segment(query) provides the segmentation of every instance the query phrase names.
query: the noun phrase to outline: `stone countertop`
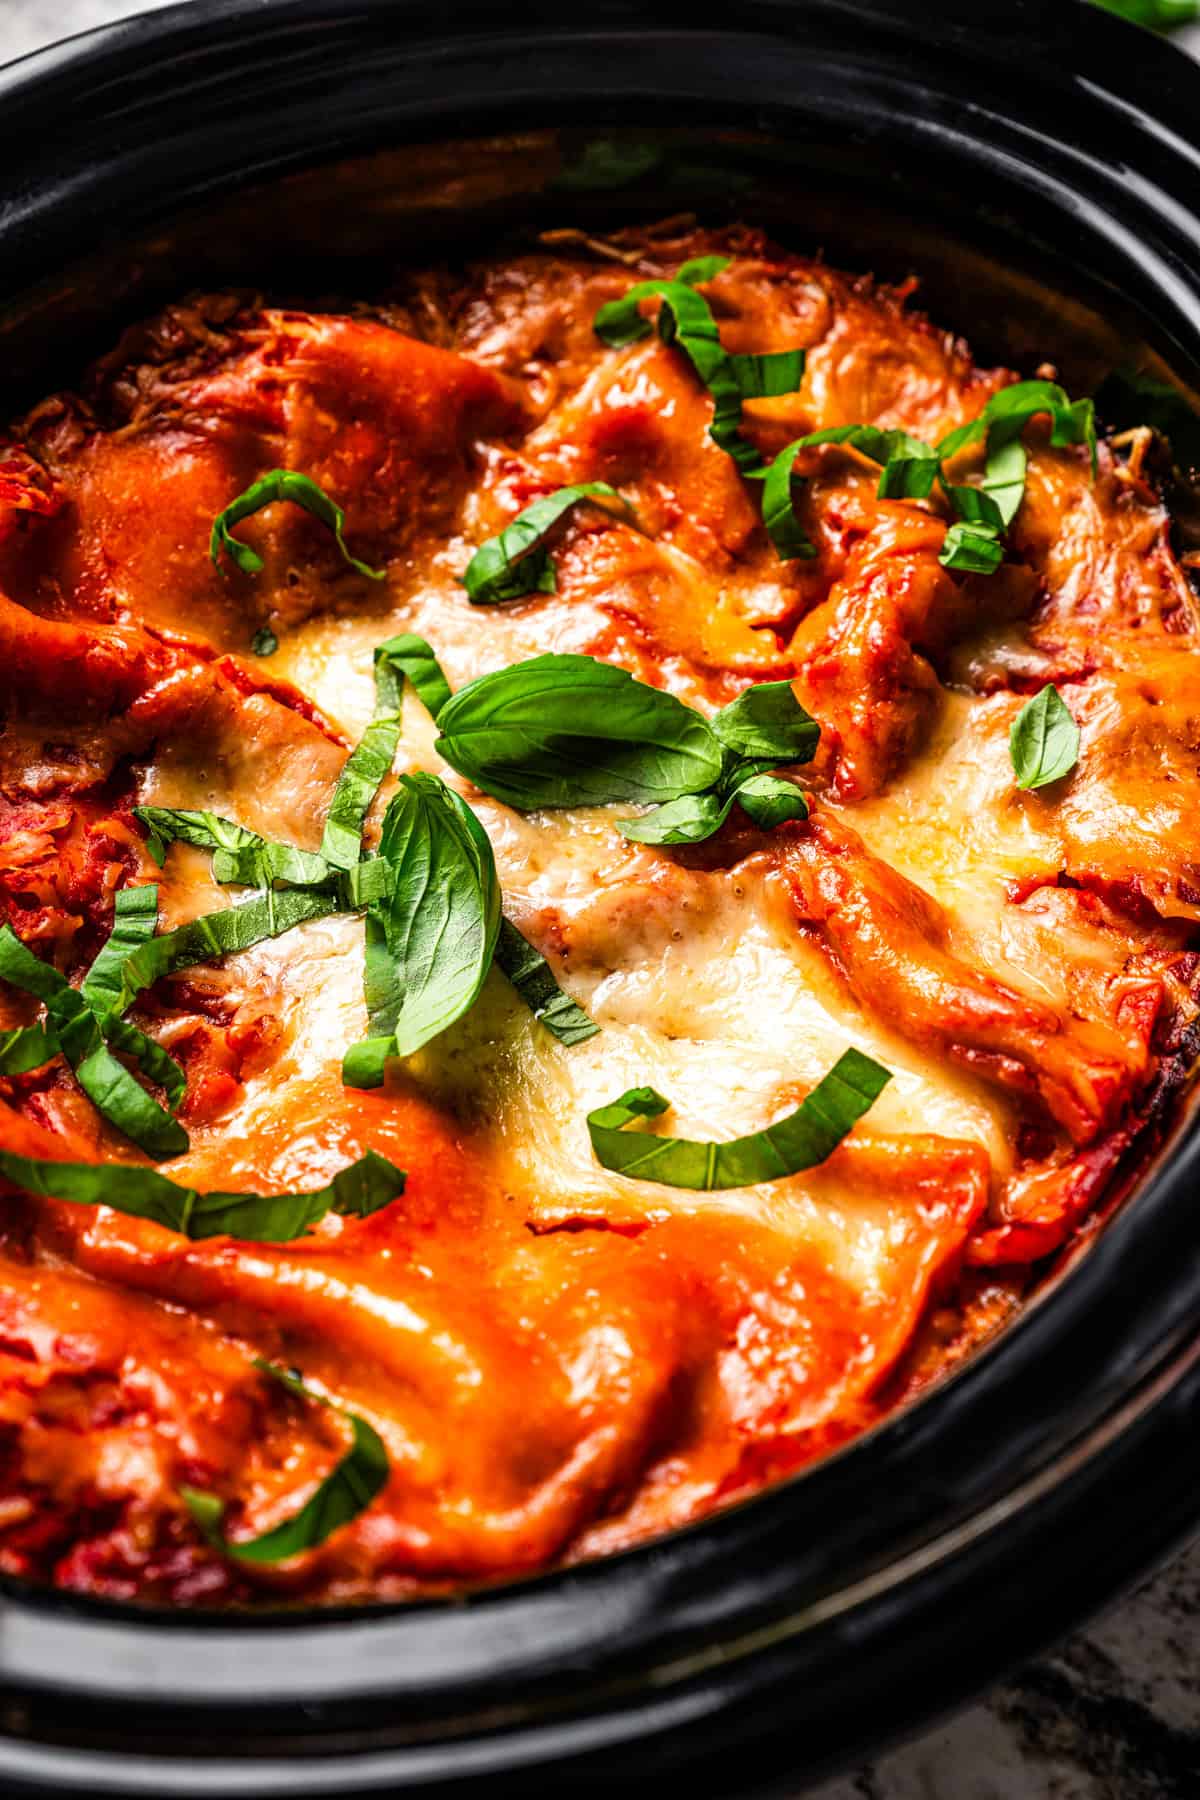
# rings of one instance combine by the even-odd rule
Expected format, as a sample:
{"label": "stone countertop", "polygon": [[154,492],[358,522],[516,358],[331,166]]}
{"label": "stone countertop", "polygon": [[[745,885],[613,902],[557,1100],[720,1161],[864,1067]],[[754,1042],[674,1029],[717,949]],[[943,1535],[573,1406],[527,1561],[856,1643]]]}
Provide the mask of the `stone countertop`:
{"label": "stone countertop", "polygon": [[[1200,1542],[1171,1562],[1148,1584],[1051,1654],[1016,1672],[985,1699],[934,1731],[815,1791],[810,1800],[1196,1800],[1200,1793]],[[152,10],[164,0],[0,0],[0,62],[52,41],[140,10]],[[1181,35],[1200,55],[1200,26]]]}

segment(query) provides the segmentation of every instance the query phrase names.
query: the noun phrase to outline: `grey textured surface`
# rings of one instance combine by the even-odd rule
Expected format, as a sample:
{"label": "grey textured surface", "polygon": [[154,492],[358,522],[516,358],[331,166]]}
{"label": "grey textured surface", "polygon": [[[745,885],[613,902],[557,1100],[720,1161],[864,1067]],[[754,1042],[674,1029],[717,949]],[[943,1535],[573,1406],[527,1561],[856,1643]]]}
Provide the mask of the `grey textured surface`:
{"label": "grey textured surface", "polygon": [[[1197,1543],[1134,1596],[1051,1654],[1017,1672],[981,1702],[940,1728],[876,1760],[853,1776],[822,1786],[812,1800],[1196,1800],[1200,1795],[1200,1548]],[[165,0],[113,0],[0,0],[0,61],[22,55],[47,42],[159,4]],[[1199,26],[1185,35],[1200,54]]]}

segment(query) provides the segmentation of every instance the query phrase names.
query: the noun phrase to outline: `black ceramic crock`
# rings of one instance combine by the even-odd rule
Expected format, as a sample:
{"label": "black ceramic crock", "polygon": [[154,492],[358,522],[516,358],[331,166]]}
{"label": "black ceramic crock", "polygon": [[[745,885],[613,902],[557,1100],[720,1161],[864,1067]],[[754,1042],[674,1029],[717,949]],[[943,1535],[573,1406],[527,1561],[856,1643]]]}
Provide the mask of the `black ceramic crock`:
{"label": "black ceramic crock", "polygon": [[[129,317],[198,281],[240,281],[298,295],[364,291],[388,258],[483,250],[537,228],[676,211],[767,219],[778,236],[887,274],[926,270],[933,314],[969,334],[978,350],[1089,374],[1122,352],[1153,359],[1194,389],[1200,359],[1200,70],[1157,40],[1071,1],[741,0],[723,10],[624,3],[415,5],[406,0],[198,0],[55,48],[0,71],[0,385],[14,400],[65,379]],[[1119,1212],[1001,1339],[925,1398],[813,1470],[693,1528],[611,1559],[440,1603],[246,1618],[163,1615],[7,1587],[0,1596],[0,1792],[170,1796],[600,1793],[686,1779],[697,1796],[790,1792],[956,1704],[1110,1597],[1188,1532],[1200,1517],[1200,1135],[1180,1112]]]}

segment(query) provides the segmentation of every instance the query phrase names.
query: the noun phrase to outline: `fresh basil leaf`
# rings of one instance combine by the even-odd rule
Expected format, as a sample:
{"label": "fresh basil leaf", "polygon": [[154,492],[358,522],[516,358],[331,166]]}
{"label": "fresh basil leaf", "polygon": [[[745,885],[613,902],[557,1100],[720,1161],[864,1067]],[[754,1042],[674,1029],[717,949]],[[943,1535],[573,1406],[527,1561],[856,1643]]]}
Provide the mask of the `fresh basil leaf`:
{"label": "fresh basil leaf", "polygon": [[267,840],[255,832],[212,812],[137,806],[133,814],[147,827],[151,852],[160,863],[168,843],[180,841],[211,852],[213,878],[220,883],[267,889],[277,885],[291,887],[316,887],[329,884],[333,879],[330,867],[323,856],[299,850],[288,844]]}
{"label": "fresh basil leaf", "polygon": [[156,1170],[133,1164],[93,1164],[34,1159],[0,1149],[0,1175],[27,1193],[85,1205],[104,1205],[129,1216],[150,1220],[194,1241],[225,1235],[247,1242],[278,1243],[297,1240],[331,1211],[345,1216],[366,1217],[388,1204],[404,1191],[405,1173],[372,1150],[338,1172],[326,1186],[313,1191],[274,1195],[199,1190],[171,1181]]}
{"label": "fresh basil leaf", "polygon": [[40,960],[6,925],[0,928],[0,977],[41,1000],[47,1012],[49,1026],[81,1086],[105,1118],[149,1154],[157,1158],[175,1156],[188,1148],[189,1139],[182,1126],[143,1088],[107,1047],[99,1022],[81,993],[76,991],[57,970]]}
{"label": "fresh basil leaf", "polygon": [[726,820],[733,803],[733,794],[722,797],[716,790],[698,794],[689,794],[660,806],[640,818],[616,821],[616,829],[626,839],[647,844],[669,846],[701,842],[712,836]]}
{"label": "fresh basil leaf", "polygon": [[795,393],[801,384],[806,362],[806,352],[802,349],[766,353],[729,353],[728,357],[742,400],[779,397]]}
{"label": "fresh basil leaf", "polygon": [[735,1188],[780,1179],[825,1161],[854,1125],[866,1113],[891,1079],[890,1071],[853,1048],[845,1052],[794,1112],[766,1129],[725,1143],[710,1143],[628,1132],[623,1128],[641,1119],[654,1119],[669,1109],[670,1103],[650,1087],[632,1088],[615,1102],[588,1113],[587,1123],[594,1153],[601,1166],[625,1175],[678,1188],[702,1191]]}
{"label": "fresh basil leaf", "polygon": [[1074,768],[1079,759],[1080,733],[1078,725],[1053,684],[1048,684],[1021,708],[1010,728],[1010,756],[1020,790],[1033,790],[1059,779]]}
{"label": "fresh basil leaf", "polygon": [[126,1011],[138,994],[162,978],[181,969],[224,958],[283,933],[311,919],[324,917],[340,909],[337,895],[288,888],[278,893],[269,890],[240,904],[203,915],[171,931],[154,936],[127,958],[121,973],[121,986],[113,1007],[117,1015]]}
{"label": "fresh basil leaf", "polygon": [[[262,627],[255,631],[251,640],[251,650],[254,655],[263,658],[269,657],[277,652],[279,646],[276,634],[268,627]],[[242,546],[243,552],[246,547]]]}
{"label": "fresh basil leaf", "polygon": [[1127,365],[1106,375],[1095,397],[1096,406],[1113,430],[1124,431],[1143,425],[1151,427],[1169,441],[1175,461],[1182,470],[1200,468],[1200,420],[1178,388]]}
{"label": "fresh basil leaf", "polygon": [[364,986],[371,1034],[365,1045],[352,1047],[343,1061],[343,1077],[348,1085],[378,1085],[388,1056],[409,1056],[463,1015],[476,1000],[492,962],[500,921],[499,887],[490,842],[471,809],[435,775],[403,775],[383,821],[379,856],[390,866],[392,887],[386,898],[367,909]]}
{"label": "fresh basil leaf", "polygon": [[0,1034],[0,1076],[15,1076],[41,1067],[61,1051],[55,1032],[38,1025],[13,1028]]}
{"label": "fresh basil leaf", "polygon": [[180,1489],[181,1496],[209,1545],[225,1557],[254,1564],[274,1564],[316,1547],[366,1509],[387,1484],[390,1463],[381,1437],[365,1419],[348,1409],[337,1406],[305,1385],[297,1375],[258,1359],[255,1366],[299,1396],[340,1413],[351,1423],[351,1446],[303,1506],[291,1518],[250,1540],[230,1540],[223,1534],[224,1504],[217,1496],[185,1486]]}
{"label": "fresh basil leaf", "polygon": [[513,601],[537,592],[551,593],[557,590],[556,570],[542,541],[565,514],[582,501],[610,499],[629,510],[622,496],[610,484],[598,481],[563,487],[526,507],[500,534],[488,540],[475,551],[462,579],[471,603],[479,605]]}
{"label": "fresh basil leaf", "polygon": [[253,548],[231,535],[232,527],[273,502],[288,501],[300,506],[332,531],[343,559],[359,574],[376,581],[386,579],[386,570],[377,570],[351,555],[344,540],[345,511],[332,500],[316,482],[300,472],[277,469],[262,475],[214,519],[210,541],[210,555],[215,567],[223,571],[222,554],[227,555],[243,573],[254,574],[263,570],[264,561]]}
{"label": "fresh basil leaf", "polygon": [[711,719],[712,729],[723,745],[740,757],[790,763],[808,763],[816,753],[821,728],[797,701],[790,681],[754,683]]}
{"label": "fresh basil leaf", "polygon": [[501,916],[494,960],[536,1019],[564,1045],[571,1046],[585,1041],[597,1034],[600,1029],[581,1007],[560,988],[546,959],[507,918]]}
{"label": "fresh basil leaf", "polygon": [[582,655],[549,653],[477,678],[456,693],[439,714],[438,754],[479,788],[519,810],[602,804],[611,801],[658,803],[713,786],[723,771],[721,747],[706,719],[665,691],[634,680],[627,671]]}
{"label": "fresh basil leaf", "polygon": [[768,830],[786,821],[807,818],[809,810],[808,801],[803,791],[787,780],[764,772],[750,774],[736,786],[733,795],[752,823],[761,829]]}

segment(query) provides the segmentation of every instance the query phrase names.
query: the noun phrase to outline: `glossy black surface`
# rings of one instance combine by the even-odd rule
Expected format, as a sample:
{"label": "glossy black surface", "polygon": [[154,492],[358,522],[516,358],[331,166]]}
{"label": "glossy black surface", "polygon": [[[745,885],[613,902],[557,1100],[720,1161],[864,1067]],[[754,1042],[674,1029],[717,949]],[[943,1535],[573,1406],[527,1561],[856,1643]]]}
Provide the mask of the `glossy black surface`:
{"label": "glossy black surface", "polygon": [[[132,1794],[587,1793],[687,1777],[697,1795],[787,1790],[958,1701],[1106,1598],[1194,1525],[1200,1509],[1200,1133],[1184,1129],[1108,1230],[1002,1340],[927,1399],[804,1476],[687,1532],[608,1561],[441,1605],[240,1621],[152,1616],[8,1589],[0,1603],[0,1792]],[[901,0],[787,0],[739,5],[721,26],[692,27],[686,12],[599,0],[585,9],[459,4],[448,21],[405,0],[203,0],[100,33],[0,72],[0,117],[8,146],[0,205],[0,304],[92,252],[114,251],[179,209],[301,168],[403,142],[536,129],[743,128],[773,139],[777,215],[829,174],[860,181],[900,242],[938,215],[981,247],[1067,265],[1194,379],[1200,364],[1199,71],[1162,43],[1073,5],[950,1],[920,19]],[[223,239],[197,252],[205,273],[243,253]],[[971,335],[1003,337],[1006,320],[978,318]],[[95,293],[79,296],[80,316],[105,308]],[[738,160],[714,138],[709,163]]]}

